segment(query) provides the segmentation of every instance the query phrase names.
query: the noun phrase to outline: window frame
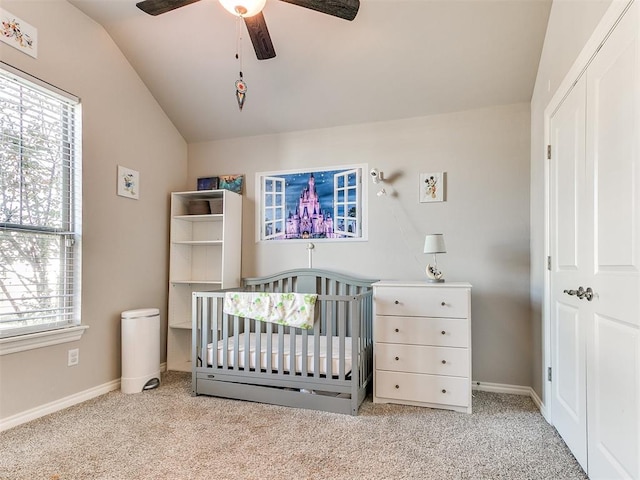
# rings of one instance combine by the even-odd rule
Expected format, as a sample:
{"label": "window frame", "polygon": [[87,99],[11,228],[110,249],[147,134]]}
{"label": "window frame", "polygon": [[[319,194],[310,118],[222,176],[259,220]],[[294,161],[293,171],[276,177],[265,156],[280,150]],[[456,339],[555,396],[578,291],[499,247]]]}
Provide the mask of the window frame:
{"label": "window frame", "polygon": [[[41,347],[79,340],[88,326],[81,324],[81,291],[82,189],[82,132],[81,128],[82,116],[81,102],[79,98],[4,62],[0,61],[0,69],[4,76],[32,91],[39,91],[52,98],[60,101],[62,110],[68,109],[69,115],[62,114],[59,124],[62,130],[68,131],[60,140],[64,152],[58,159],[61,169],[66,170],[61,179],[60,205],[61,211],[60,228],[43,225],[26,225],[22,223],[15,224],[7,222],[0,224],[0,230],[6,232],[18,232],[22,235],[54,235],[57,239],[61,268],[58,281],[62,288],[63,299],[56,309],[57,315],[55,321],[36,325],[27,325],[3,331],[0,328],[0,356]],[[64,313],[67,309],[71,312],[67,317]],[[24,200],[20,199],[20,206]]]}

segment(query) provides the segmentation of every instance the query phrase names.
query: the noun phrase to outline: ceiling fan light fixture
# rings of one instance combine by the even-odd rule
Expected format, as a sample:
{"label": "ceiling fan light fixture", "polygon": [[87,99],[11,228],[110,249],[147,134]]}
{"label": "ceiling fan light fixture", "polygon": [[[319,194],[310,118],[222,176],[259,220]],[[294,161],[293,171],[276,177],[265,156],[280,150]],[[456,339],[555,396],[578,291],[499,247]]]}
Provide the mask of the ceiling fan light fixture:
{"label": "ceiling fan light fixture", "polygon": [[251,17],[261,12],[266,3],[266,0],[219,0],[223,7],[232,14],[243,17]]}

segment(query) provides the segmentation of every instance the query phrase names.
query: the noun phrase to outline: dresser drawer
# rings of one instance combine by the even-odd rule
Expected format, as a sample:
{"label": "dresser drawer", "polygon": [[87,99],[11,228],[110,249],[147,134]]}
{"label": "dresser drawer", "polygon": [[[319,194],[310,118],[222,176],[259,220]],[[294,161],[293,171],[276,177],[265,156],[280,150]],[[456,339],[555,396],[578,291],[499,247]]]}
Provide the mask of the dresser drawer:
{"label": "dresser drawer", "polygon": [[376,287],[374,291],[376,314],[381,315],[420,316],[454,318],[469,318],[469,290],[464,288],[450,288],[442,287],[432,288],[417,286],[408,286],[403,288],[387,287]]}
{"label": "dresser drawer", "polygon": [[418,345],[447,346],[464,348],[469,346],[469,321],[465,319],[454,319],[407,317],[375,316],[374,337],[376,342],[399,343]]}
{"label": "dresser drawer", "polygon": [[436,347],[425,346],[376,343],[374,348],[377,370],[390,370],[411,373],[417,373],[443,375],[462,377],[469,377],[469,350],[460,348]]}
{"label": "dresser drawer", "polygon": [[470,394],[470,379],[463,378],[410,373],[380,371],[376,370],[375,377],[375,388],[377,397],[390,399],[468,407]]}

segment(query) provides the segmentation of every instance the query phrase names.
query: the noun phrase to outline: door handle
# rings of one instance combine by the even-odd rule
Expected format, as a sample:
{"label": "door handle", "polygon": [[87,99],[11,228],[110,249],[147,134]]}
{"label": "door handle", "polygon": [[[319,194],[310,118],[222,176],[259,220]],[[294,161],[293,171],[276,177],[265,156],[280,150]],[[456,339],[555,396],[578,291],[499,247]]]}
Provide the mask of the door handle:
{"label": "door handle", "polygon": [[586,290],[581,286],[576,290],[564,290],[563,293],[565,293],[571,296],[577,296],[579,300],[580,299],[586,298],[588,302],[589,301],[593,301],[594,293],[590,286]]}

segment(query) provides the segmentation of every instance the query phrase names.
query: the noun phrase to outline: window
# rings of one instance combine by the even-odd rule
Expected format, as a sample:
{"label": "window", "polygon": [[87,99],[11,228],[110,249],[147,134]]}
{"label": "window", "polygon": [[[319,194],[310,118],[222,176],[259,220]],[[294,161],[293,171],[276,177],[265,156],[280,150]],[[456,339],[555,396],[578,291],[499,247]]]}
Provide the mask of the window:
{"label": "window", "polygon": [[80,104],[78,99],[60,90],[0,62],[0,339],[53,330],[80,324],[81,157]]}

